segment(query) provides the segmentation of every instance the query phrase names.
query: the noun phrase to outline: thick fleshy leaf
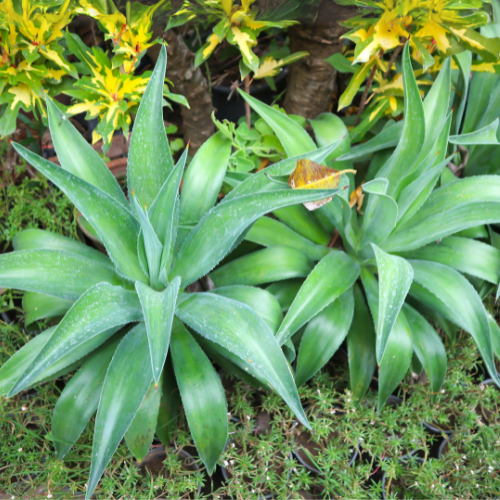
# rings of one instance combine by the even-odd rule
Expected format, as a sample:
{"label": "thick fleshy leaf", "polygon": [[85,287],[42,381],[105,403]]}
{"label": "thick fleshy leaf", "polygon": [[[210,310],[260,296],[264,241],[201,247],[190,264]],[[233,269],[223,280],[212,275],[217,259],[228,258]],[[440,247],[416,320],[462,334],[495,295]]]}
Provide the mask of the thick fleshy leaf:
{"label": "thick fleshy leaf", "polygon": [[436,130],[441,130],[447,120],[449,114],[451,87],[451,58],[445,58],[439,74],[427,95],[423,103],[424,116],[425,120],[425,139],[418,158],[415,163],[415,168],[423,161],[436,140]]}
{"label": "thick fleshy leaf", "polygon": [[[50,339],[30,366],[18,381],[10,393],[10,396],[16,394],[33,381],[40,374],[67,354],[99,334],[112,328],[142,319],[142,311],[139,301],[135,292],[127,291],[120,287],[114,287],[108,284],[101,283],[93,287],[76,302],[63,319]],[[103,338],[101,343],[107,339]]]}
{"label": "thick fleshy leaf", "polygon": [[354,302],[354,313],[350,329],[346,338],[348,351],[350,386],[353,400],[358,404],[364,397],[368,389],[377,365],[376,360],[376,336],[373,322],[363,294],[359,285],[355,284],[353,288]]}
{"label": "thick fleshy leaf", "polygon": [[414,281],[423,288],[425,293],[420,293],[420,287],[411,287],[410,294],[427,306],[435,310],[449,320],[472,335],[477,345],[485,364],[496,383],[500,386],[500,381],[496,373],[493,357],[491,335],[486,311],[479,296],[473,286],[461,274],[447,266],[433,262],[410,260],[414,273]]}
{"label": "thick fleshy leaf", "polygon": [[190,430],[198,452],[207,469],[208,474],[212,475],[218,460],[225,449],[228,433],[227,410],[227,404],[223,387],[219,376],[215,371],[210,361],[191,335],[180,321],[176,319],[173,326],[171,346],[173,365],[184,409]]}
{"label": "thick fleshy leaf", "polygon": [[375,179],[363,185],[362,190],[370,195],[363,219],[363,224],[360,232],[358,248],[361,249],[365,247],[370,243],[379,244],[385,240],[393,230],[396,224],[398,212],[398,207],[394,199],[390,196],[386,194],[389,187],[387,180],[383,179]]}
{"label": "thick fleshy leaf", "polygon": [[160,405],[156,429],[157,436],[166,447],[170,446],[172,436],[177,426],[177,420],[181,403],[180,396],[172,366],[171,356],[168,356],[163,372]]}
{"label": "thick fleshy leaf", "polygon": [[142,206],[150,207],[164,183],[173,168],[173,162],[163,120],[163,92],[167,58],[165,46],[163,45],[152,75],[149,81],[145,92],[141,100],[134,124],[129,152],[127,170],[127,182],[129,190],[133,190]]}
{"label": "thick fleshy leaf", "polygon": [[277,136],[289,157],[303,154],[316,149],[316,145],[304,128],[290,118],[285,114],[267,105],[255,98],[247,94],[240,89],[239,93],[258,115],[265,120]]}
{"label": "thick fleshy leaf", "polygon": [[152,382],[138,410],[125,435],[125,441],[130,451],[139,463],[145,458],[152,444],[155,434],[159,411],[162,392],[162,378],[160,378],[158,384]]}
{"label": "thick fleshy leaf", "polygon": [[500,327],[494,317],[488,314],[488,319],[492,341],[493,350],[496,357],[500,360]]}
{"label": "thick fleshy leaf", "polygon": [[158,385],[167,355],[176,303],[177,296],[179,291],[180,282],[180,278],[175,278],[164,291],[158,292],[140,282],[136,282],[136,289],[142,308],[147,331],[150,350],[150,356],[154,380]]}
{"label": "thick fleshy leaf", "polygon": [[48,329],[37,335],[20,349],[0,367],[0,396],[4,396],[8,394],[14,385],[33,361],[50,338],[57,327],[57,326]]}
{"label": "thick fleshy leaf", "polygon": [[412,250],[423,246],[465,229],[483,224],[500,222],[500,176],[478,176],[455,181],[435,190],[416,214],[405,223],[397,227],[394,233],[381,245],[384,250],[392,252]]}
{"label": "thick fleshy leaf", "polygon": [[212,270],[219,261],[230,251],[240,235],[256,220],[267,213],[288,206],[324,198],[335,194],[337,190],[287,190],[243,196],[217,206],[209,212],[205,216],[187,238],[169,274],[172,277],[181,276],[183,288]]}
{"label": "thick fleshy leaf", "polygon": [[267,287],[266,290],[270,292],[278,301],[280,305],[283,312],[285,312],[289,309],[301,287],[304,281],[300,279],[291,279],[283,281],[279,282],[276,282]]}
{"label": "thick fleshy leaf", "polygon": [[143,361],[149,357],[149,349],[146,329],[144,323],[138,323],[125,337],[118,346],[107,371],[98,408],[95,426],[92,453],[92,463],[85,500],[90,500],[99,480],[139,409],[153,378],[150,364]]}
{"label": "thick fleshy leaf", "polygon": [[28,229],[17,234],[12,241],[13,248],[17,251],[28,250],[57,250],[82,256],[100,263],[114,270],[115,266],[107,256],[93,248],[80,242],[52,232],[38,229]]}
{"label": "thick fleshy leaf", "polygon": [[300,277],[306,277],[314,267],[314,262],[308,257],[299,251],[289,247],[275,246],[260,250],[234,260],[222,266],[210,274],[211,279],[217,287],[232,285],[248,285],[253,286],[283,280]]}
{"label": "thick fleshy leaf", "polygon": [[498,284],[500,276],[500,251],[492,246],[469,238],[452,236],[444,239],[438,243],[433,243],[419,249],[402,253],[405,258],[436,262],[446,265],[463,273],[483,279],[494,284]]}
{"label": "thick fleshy leaf", "polygon": [[402,381],[408,370],[412,359],[412,344],[411,331],[407,320],[403,312],[404,311],[400,311],[389,337],[384,355],[381,360],[379,370],[378,411],[381,411],[390,396]]}
{"label": "thick fleshy leaf", "polygon": [[360,271],[359,265],[344,252],[336,251],[323,258],[316,266],[305,281],[297,295],[276,335],[278,342],[282,345],[301,327],[309,321],[351,287],[359,275]]}
{"label": "thick fleshy leaf", "polygon": [[387,126],[379,133],[367,141],[361,144],[352,147],[351,151],[340,156],[337,160],[341,161],[357,159],[385,149],[391,148],[397,146],[401,138],[404,122],[400,121]]}
{"label": "thick fleshy leaf", "polygon": [[454,106],[456,110],[453,119],[452,130],[454,134],[458,134],[460,130],[463,117],[468,98],[468,94],[471,71],[472,53],[469,49],[464,51],[453,56],[453,57],[459,68],[459,77],[455,94],[455,99]]}
{"label": "thick fleshy leaf", "polygon": [[39,293],[33,292],[27,292],[23,294],[22,304],[25,315],[25,325],[27,326],[41,319],[49,318],[64,315],[70,308],[73,305],[74,301]]}
{"label": "thick fleshy leaf", "polygon": [[274,215],[282,222],[294,231],[318,245],[327,246],[331,238],[331,235],[327,233],[319,222],[314,213],[308,210],[302,205],[296,205],[274,211]]}
{"label": "thick fleshy leaf", "polygon": [[221,189],[231,152],[231,141],[224,136],[222,132],[218,132],[205,142],[195,155],[188,167],[184,176],[180,202],[179,224],[185,224],[197,223],[214,205]]}
{"label": "thick fleshy leaf", "polygon": [[499,124],[499,119],[497,118],[494,122],[476,131],[465,134],[454,136],[450,136],[449,141],[451,144],[460,145],[499,145],[497,137],[497,132]]}
{"label": "thick fleshy leaf", "polygon": [[76,300],[91,287],[101,282],[108,282],[114,285],[119,285],[122,281],[118,275],[108,267],[97,262],[81,256],[53,250],[24,250],[26,251],[13,252],[0,255],[0,287],[10,288],[46,294],[68,300]]}
{"label": "thick fleshy leaf", "polygon": [[347,336],[353,318],[354,308],[353,292],[351,287],[331,304],[313,318],[306,327],[301,341],[297,359],[296,378],[296,383],[299,387],[317,373],[330,359]]}
{"label": "thick fleshy leaf", "polygon": [[179,189],[185,165],[187,159],[188,149],[186,148],[183,154],[165,182],[157,197],[148,212],[149,219],[159,240],[163,247],[160,266],[160,277],[163,282],[163,274],[164,270],[169,268],[173,257],[174,249],[177,236],[179,212]]}
{"label": "thick fleshy leaf", "polygon": [[260,288],[248,286],[228,286],[214,289],[211,293],[229,298],[245,304],[252,308],[267,324],[273,333],[277,331],[283,319],[283,315],[280,304],[274,296],[268,291]]}
{"label": "thick fleshy leaf", "polygon": [[401,138],[396,149],[391,157],[381,170],[377,173],[377,178],[385,178],[389,181],[388,194],[393,195],[398,192],[398,186],[405,174],[411,170],[419,155],[425,139],[425,121],[424,110],[420,94],[411,63],[409,49],[409,42],[407,42],[403,51],[402,63],[403,69],[404,95],[405,99],[404,124]]}
{"label": "thick fleshy leaf", "polygon": [[[142,271],[148,270],[149,278],[149,284],[155,289],[160,289],[162,285],[160,278],[160,267],[163,250],[163,246],[157,236],[149,218],[147,211],[140,206],[133,192],[131,194],[131,201],[136,213],[141,226],[141,231],[138,242],[138,253],[140,257]],[[144,262],[144,253],[146,257],[146,262]]]}
{"label": "thick fleshy leaf", "polygon": [[308,256],[311,260],[319,260],[332,251],[331,249],[325,246],[318,245],[291,229],[286,225],[279,221],[270,217],[260,217],[255,223],[247,234],[245,239],[266,247],[279,246],[288,246],[297,250]]}
{"label": "thick fleshy leaf", "polygon": [[82,366],[78,372],[70,379],[60,396],[54,409],[52,420],[52,435],[58,459],[62,460],[81,435],[98,406],[106,373],[110,362],[122,337],[120,336],[111,340],[94,353]]}
{"label": "thick fleshy leaf", "polygon": [[[403,379],[410,365],[412,357],[412,343],[410,327],[402,311],[401,310],[395,322],[388,338],[384,354],[379,364],[378,383],[379,381],[378,400],[378,411],[380,412],[391,394]],[[366,269],[362,269],[361,274],[361,278],[374,324],[378,325],[379,307],[379,285],[373,274]]]}
{"label": "thick fleshy leaf", "polygon": [[312,151],[285,159],[260,171],[250,175],[227,195],[222,199],[221,204],[237,197],[258,192],[266,188],[275,189],[274,184],[267,176],[287,176],[291,174],[296,167],[298,161],[304,159],[308,159],[317,163],[321,163],[336,150],[340,143],[340,141],[322,148],[312,150]]}
{"label": "thick fleshy leaf", "polygon": [[380,249],[376,245],[372,245],[375,255],[377,263],[379,286],[378,309],[378,316],[376,324],[376,347],[377,361],[380,364],[384,355],[391,332],[410,288],[413,278],[413,273],[412,266],[404,259],[400,257],[388,254]]}
{"label": "thick fleshy leaf", "polygon": [[120,273],[133,279],[142,281],[146,279],[140,267],[137,255],[137,238],[139,231],[139,223],[129,210],[95,186],[64,170],[18,144],[13,143],[14,149],[29,163],[61,189],[75,205],[99,235],[111,258],[116,265]]}
{"label": "thick fleshy leaf", "polygon": [[442,341],[438,334],[422,315],[406,303],[403,310],[408,322],[412,334],[413,349],[425,370],[430,382],[431,391],[437,393],[441,388],[446,375],[447,363],[446,351]]}
{"label": "thick fleshy leaf", "polygon": [[309,120],[313,129],[317,143],[321,147],[340,142],[338,146],[332,154],[327,157],[326,162],[330,162],[329,166],[339,170],[352,169],[352,162],[348,161],[333,161],[340,156],[349,152],[351,148],[349,133],[346,126],[340,117],[332,113],[322,113],[312,120]]}
{"label": "thick fleshy leaf", "polygon": [[128,205],[127,200],[120,186],[106,165],[97,152],[59,109],[50,98],[46,99],[51,137],[60,163],[63,168],[105,192],[116,201],[124,206]]}
{"label": "thick fleshy leaf", "polygon": [[284,400],[302,423],[308,427],[307,418],[304,414],[290,368],[272,332],[262,318],[253,311],[249,306],[227,298],[208,293],[181,296],[183,301],[179,303],[176,314],[186,324],[211,341],[219,344],[252,366]]}

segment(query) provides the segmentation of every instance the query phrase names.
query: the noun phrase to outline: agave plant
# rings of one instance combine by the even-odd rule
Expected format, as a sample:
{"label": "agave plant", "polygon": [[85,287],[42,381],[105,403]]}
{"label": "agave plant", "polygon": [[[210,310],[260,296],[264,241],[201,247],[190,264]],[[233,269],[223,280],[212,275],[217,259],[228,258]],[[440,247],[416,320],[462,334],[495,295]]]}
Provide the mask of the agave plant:
{"label": "agave plant", "polygon": [[[174,167],[162,117],[162,98],[167,53],[164,46],[139,108],[131,142],[128,166],[129,201],[98,155],[49,99],[49,126],[62,169],[15,143],[14,147],[21,156],[64,191],[100,237],[107,250],[107,256],[79,242],[36,229],[19,233],[14,243],[15,251],[0,256],[0,286],[26,291],[23,302],[28,323],[52,316],[63,316],[59,323],[38,335],[15,354],[0,370],[0,394],[11,396],[42,381],[79,369],[63,390],[54,411],[52,433],[58,456],[63,459],[97,409],[91,469],[86,498],[90,498],[107,464],[123,437],[138,461],[145,457],[156,432],[166,445],[181,400],[194,441],[209,473],[213,471],[227,440],[227,407],[221,381],[204,351],[243,374],[257,372],[263,384],[281,395],[302,423],[307,424],[290,368],[274,334],[283,317],[277,300],[267,291],[249,287],[228,287],[207,293],[190,293],[185,289],[206,274],[242,240],[249,226],[263,214],[298,203],[309,202],[334,195],[338,190],[292,190],[276,184],[272,191],[252,193],[214,207],[227,167],[232,144],[218,133],[201,148],[184,174],[182,196],[178,194],[187,155],[187,150]],[[328,156],[333,147],[313,152],[312,158]]]}
{"label": "agave plant", "polygon": [[[482,137],[491,139],[491,129],[498,127],[498,120],[488,128],[460,136],[450,136],[450,59],[446,61],[432,89],[422,103],[412,68],[408,43],[404,50],[405,118],[400,139],[392,154],[374,155],[368,174],[371,180],[361,185],[342,190],[332,201],[310,213],[303,207],[293,207],[273,212],[275,216],[258,219],[245,238],[266,247],[219,267],[210,276],[216,286],[271,284],[267,289],[273,293],[287,313],[276,334],[290,361],[296,356],[296,384],[303,384],[325,365],[343,342],[347,343],[352,396],[358,401],[362,399],[378,367],[378,406],[380,410],[408,371],[420,373],[425,368],[433,392],[440,391],[446,372],[446,350],[433,324],[454,336],[457,326],[473,336],[491,377],[500,385],[494,362],[494,353],[500,357],[500,330],[483,305],[481,298],[500,282],[500,249],[476,238],[489,234],[482,225],[500,222],[500,176],[473,177],[444,183],[442,174],[451,158],[446,158],[449,143],[464,144]],[[350,150],[347,132],[339,117],[325,113],[311,122],[319,146],[333,143],[336,148],[325,163],[341,169],[350,168],[352,159],[377,150],[377,144],[387,144],[387,132]],[[297,155],[316,146],[309,135],[285,116],[242,93],[245,99],[276,132],[289,156]],[[280,179],[272,178],[292,172],[273,166],[239,181],[227,174],[235,188],[222,200],[221,207],[257,188],[263,189]],[[340,187],[349,183],[346,175]],[[492,231],[492,239],[499,239]]]}

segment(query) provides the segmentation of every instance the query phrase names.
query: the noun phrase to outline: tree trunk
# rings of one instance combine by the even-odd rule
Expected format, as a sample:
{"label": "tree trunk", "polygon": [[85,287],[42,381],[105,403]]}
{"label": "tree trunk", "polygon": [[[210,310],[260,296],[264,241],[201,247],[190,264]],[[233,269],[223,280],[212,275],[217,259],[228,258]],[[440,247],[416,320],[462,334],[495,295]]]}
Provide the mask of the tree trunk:
{"label": "tree trunk", "polygon": [[307,51],[309,55],[291,66],[284,106],[285,110],[289,113],[301,115],[306,118],[314,118],[322,112],[329,111],[332,104],[335,81],[337,72],[330,63],[324,61],[335,52],[341,52],[344,41],[339,37],[347,31],[338,23],[356,15],[356,8],[337,5],[333,0],[322,0],[316,19],[313,23],[293,26],[289,31],[292,52]]}

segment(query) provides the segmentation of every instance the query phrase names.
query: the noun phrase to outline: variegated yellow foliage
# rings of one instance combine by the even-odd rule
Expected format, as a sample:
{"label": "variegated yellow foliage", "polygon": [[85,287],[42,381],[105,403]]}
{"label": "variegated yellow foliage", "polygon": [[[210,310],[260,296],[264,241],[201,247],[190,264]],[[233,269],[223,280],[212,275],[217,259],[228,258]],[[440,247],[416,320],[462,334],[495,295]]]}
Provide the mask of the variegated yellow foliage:
{"label": "variegated yellow foliage", "polygon": [[44,90],[54,95],[65,76],[77,77],[77,72],[64,55],[63,48],[59,43],[63,35],[63,30],[69,23],[73,14],[70,8],[70,0],[58,1],[49,1],[23,0],[15,6],[13,0],[1,0],[0,5],[0,104],[7,104],[4,112],[0,119],[0,136],[9,135],[15,129],[17,115],[20,109],[37,113],[43,118],[47,115],[43,104]]}
{"label": "variegated yellow foliage", "polygon": [[216,23],[212,34],[207,38],[206,43],[196,52],[195,64],[198,66],[207,60],[221,42],[225,40],[238,48],[241,54],[243,63],[242,74],[254,73],[254,78],[264,78],[276,74],[281,67],[306,55],[302,52],[299,58],[294,53],[290,58],[286,57],[278,61],[272,57],[258,58],[253,51],[253,47],[257,44],[257,37],[264,30],[270,28],[283,28],[296,23],[288,20],[277,22],[266,21],[256,19],[259,10],[253,6],[256,0],[241,0],[241,5],[232,0],[197,0],[199,7],[189,1],[185,0],[182,7],[170,19],[167,29],[185,24],[187,22],[205,17],[211,22]]}

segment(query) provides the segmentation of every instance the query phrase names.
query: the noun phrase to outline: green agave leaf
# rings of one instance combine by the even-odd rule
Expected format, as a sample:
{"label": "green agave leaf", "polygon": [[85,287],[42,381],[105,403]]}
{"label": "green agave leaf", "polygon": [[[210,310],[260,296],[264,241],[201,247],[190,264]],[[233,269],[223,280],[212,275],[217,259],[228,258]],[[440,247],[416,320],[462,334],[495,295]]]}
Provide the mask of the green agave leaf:
{"label": "green agave leaf", "polygon": [[18,154],[60,188],[75,205],[99,235],[111,258],[116,265],[120,273],[133,279],[142,281],[146,279],[140,267],[137,255],[136,245],[139,229],[139,223],[127,209],[98,188],[92,185],[33,153],[19,144],[12,143]]}
{"label": "green agave leaf", "polygon": [[300,279],[291,279],[283,281],[276,282],[267,287],[266,290],[270,292],[278,301],[280,305],[283,312],[285,312],[289,309],[301,287],[304,281]]}
{"label": "green agave leaf", "polygon": [[477,128],[481,126],[483,117],[488,107],[489,100],[492,95],[495,84],[498,80],[498,76],[493,73],[481,73],[475,72],[472,74],[470,91],[468,98],[468,105],[466,109],[462,130],[462,134],[467,134],[477,130]]}
{"label": "green agave leaf", "polygon": [[300,235],[318,245],[327,246],[332,236],[326,232],[313,213],[305,208],[303,205],[296,205],[274,211],[274,215],[282,222]]}
{"label": "green agave leaf", "polygon": [[118,337],[112,339],[104,345],[89,358],[69,381],[61,394],[54,409],[52,420],[52,435],[58,459],[62,460],[81,435],[98,406],[106,373],[110,362],[122,337]]}
{"label": "green agave leaf", "polygon": [[176,304],[177,297],[180,285],[180,278],[175,278],[164,291],[158,292],[139,282],[136,282],[136,289],[142,308],[148,337],[153,376],[155,383],[159,383],[167,355]]}
{"label": "green agave leaf", "polygon": [[[500,381],[496,373],[493,357],[491,334],[486,311],[479,296],[472,285],[458,272],[441,264],[423,261],[410,260],[414,273],[414,280],[420,287],[412,287],[409,293],[429,307],[435,310],[449,320],[472,335],[476,343],[487,368],[495,382],[500,386]],[[420,292],[423,287],[424,294]]]}
{"label": "green agave leaf", "polygon": [[[404,224],[418,211],[428,198],[434,189],[444,169],[452,158],[448,158],[429,170],[427,169],[412,182],[402,190],[398,200],[398,224]],[[451,118],[447,126],[451,126]]]}
{"label": "green agave leaf", "polygon": [[247,286],[239,286],[237,285],[217,288],[211,292],[217,295],[220,295],[245,304],[252,308],[266,323],[273,333],[277,331],[283,319],[283,315],[280,304],[274,296],[269,291],[259,288]]}
{"label": "green agave leaf", "polygon": [[16,234],[12,242],[13,247],[15,251],[28,250],[56,250],[78,255],[93,260],[114,270],[115,266],[107,256],[95,249],[70,238],[48,231],[37,229],[29,229]]}
{"label": "green agave leaf", "polygon": [[451,58],[444,58],[443,64],[437,78],[432,86],[425,99],[423,105],[425,124],[425,139],[418,158],[415,163],[416,167],[423,161],[436,140],[436,130],[442,130],[447,120],[449,114],[451,87]]}
{"label": "green agave leaf", "polygon": [[370,194],[369,200],[364,214],[363,223],[359,236],[359,241],[358,248],[362,249],[370,243],[380,244],[388,237],[395,227],[398,214],[398,206],[393,198],[386,194],[389,187],[387,180],[382,178],[371,181],[362,186],[363,191]]}
{"label": "green agave leaf", "polygon": [[212,475],[219,459],[225,448],[228,435],[227,404],[223,387],[220,379],[206,355],[180,321],[176,319],[173,326],[171,345],[172,356],[174,369],[190,431],[201,459],[207,468],[208,475]]}
{"label": "green agave leaf", "polygon": [[365,395],[368,389],[377,365],[376,360],[376,338],[374,326],[370,313],[361,289],[358,284],[354,284],[353,290],[354,306],[354,312],[351,325],[346,338],[348,351],[350,386],[353,400],[359,404]]}
{"label": "green agave leaf", "polygon": [[455,134],[459,133],[466,105],[468,97],[468,93],[471,70],[472,57],[472,53],[470,50],[466,50],[453,56],[453,57],[459,68],[460,72],[460,79],[456,89],[455,106],[456,111],[454,114],[452,129]]}
{"label": "green agave leaf", "polygon": [[449,141],[451,144],[460,145],[498,145],[497,132],[500,120],[498,118],[490,124],[478,130],[465,134],[450,136]]}
{"label": "green agave leaf", "polygon": [[172,436],[177,426],[177,420],[181,403],[179,391],[176,382],[171,359],[171,356],[168,356],[164,368],[162,378],[161,396],[156,431],[157,436],[166,447],[170,446]]}
{"label": "green agave leaf", "polygon": [[259,244],[266,247],[271,247],[281,245],[293,248],[303,253],[313,260],[320,260],[333,250],[325,246],[317,245],[293,230],[278,220],[268,217],[260,217],[255,223],[245,237],[246,240]]}
{"label": "green agave leaf", "polygon": [[253,286],[298,277],[306,277],[314,266],[314,262],[308,257],[299,251],[289,247],[274,246],[269,248],[257,251],[234,260],[222,266],[210,274],[211,279],[217,287],[232,285],[249,285]]}
{"label": "green agave leaf", "polygon": [[160,278],[163,278],[162,274],[164,270],[169,268],[173,257],[174,249],[177,235],[179,211],[179,188],[188,154],[188,148],[186,148],[183,154],[165,182],[157,197],[149,210],[148,214],[151,224],[163,247],[160,266]]}
{"label": "green agave leaf", "polygon": [[34,292],[27,292],[23,294],[22,305],[25,315],[25,327],[41,319],[49,318],[64,315],[70,308],[73,305],[74,301]]}
{"label": "green agave leaf", "polygon": [[[221,200],[221,203],[225,203],[237,197],[249,194],[253,194],[262,190],[267,187],[271,187],[275,190],[275,185],[270,181],[268,176],[279,176],[290,175],[296,167],[298,161],[302,159],[308,159],[317,163],[323,163],[325,159],[333,153],[340,143],[340,141],[331,145],[316,149],[304,154],[300,154],[283,160],[260,171],[250,175]],[[227,172],[226,178],[231,173]]]}
{"label": "green agave leaf", "polygon": [[21,348],[0,367],[0,396],[4,396],[8,394],[16,382],[30,365],[53,334],[57,326],[54,326],[37,335]]}
{"label": "green agave leaf", "polygon": [[[142,312],[139,301],[135,292],[127,291],[120,287],[114,287],[108,284],[102,283],[93,287],[84,294],[80,298],[72,307],[63,319],[50,339],[10,392],[9,396],[15,395],[32,382],[40,374],[67,354],[100,333],[124,324],[142,319]],[[103,338],[101,343],[107,339]]]}
{"label": "green agave leaf", "polygon": [[439,243],[433,243],[419,249],[400,254],[407,259],[414,259],[435,262],[443,264],[463,273],[483,279],[494,284],[498,284],[500,276],[500,251],[492,246],[484,243],[467,238],[453,236],[444,239]]}
{"label": "green agave leaf", "polygon": [[357,159],[374,153],[379,151],[397,146],[401,138],[404,122],[400,121],[386,127],[379,133],[364,143],[351,147],[350,152],[343,154],[336,159],[339,161],[343,161]]}
{"label": "green agave leaf", "polygon": [[273,130],[280,141],[289,157],[303,154],[316,149],[316,145],[307,132],[300,125],[283,113],[263,103],[239,89],[239,93],[244,99],[259,116],[264,119]]}
{"label": "green agave leaf", "polygon": [[326,190],[294,190],[290,189],[267,193],[258,193],[253,195],[243,196],[217,206],[209,212],[205,216],[190,234],[182,247],[170,273],[170,277],[181,276],[183,288],[212,270],[217,263],[230,251],[242,232],[261,216],[278,209],[295,204],[322,199],[334,195],[337,191],[336,189]]}
{"label": "green agave leaf", "polygon": [[331,304],[313,318],[307,325],[301,341],[297,359],[296,377],[296,383],[299,387],[311,378],[327,363],[343,342],[347,335],[353,319],[354,307],[354,301],[352,287]]}
{"label": "green agave leaf", "polygon": [[218,132],[205,142],[195,155],[188,167],[184,176],[180,201],[180,224],[196,223],[214,206],[221,189],[231,153],[231,141],[220,132]]}
{"label": "green agave leaf", "polygon": [[208,293],[183,295],[178,307],[176,314],[183,322],[211,341],[219,344],[252,366],[284,400],[302,423],[308,427],[307,419],[303,411],[290,368],[272,332],[262,318],[253,311],[249,306],[227,298]]}
{"label": "green agave leaf", "polygon": [[162,378],[160,378],[158,383],[152,382],[138,410],[125,435],[125,440],[128,448],[139,463],[145,458],[150,448],[154,438],[158,417],[162,392],[161,388],[162,384]]}
{"label": "green agave leaf", "polygon": [[[400,311],[390,333],[383,356],[379,364],[378,383],[379,381],[378,398],[378,412],[382,410],[388,398],[403,379],[410,365],[412,358],[412,343],[410,327],[402,311]],[[379,285],[376,279],[371,272],[364,268],[361,271],[361,278],[373,320],[374,324],[377,325],[379,316]]]}
{"label": "green agave leaf", "polygon": [[492,345],[495,356],[500,360],[500,328],[496,320],[492,316],[488,314],[488,319],[492,341]]}
{"label": "green agave leaf", "polygon": [[378,409],[379,413],[383,408],[386,402],[389,397],[402,381],[410,366],[412,358],[412,344],[411,331],[407,320],[403,312],[404,311],[400,311],[389,338],[385,352],[380,363],[379,372]]}
{"label": "green agave leaf", "polygon": [[323,258],[310,273],[297,295],[276,335],[279,344],[283,345],[301,327],[309,321],[351,287],[358,277],[360,272],[359,265],[344,252],[336,251]]}
{"label": "green agave leaf", "polygon": [[220,366],[224,371],[237,377],[256,389],[261,390],[268,390],[272,389],[267,381],[254,367],[220,345],[210,341],[193,331],[193,335],[195,339],[209,357]]}
{"label": "green agave leaf", "polygon": [[340,156],[350,152],[351,148],[351,142],[347,128],[341,118],[331,113],[322,113],[314,119],[309,120],[314,132],[316,140],[319,146],[322,147],[332,144],[339,143],[334,152],[326,158],[329,166],[339,170],[352,169],[352,161],[334,161]]}
{"label": "green agave leaf", "polygon": [[446,374],[447,364],[447,360],[445,348],[438,334],[422,315],[406,303],[403,310],[410,327],[413,344],[413,349],[424,368],[429,379],[432,392],[437,393],[442,387]]}
{"label": "green agave leaf", "polygon": [[132,203],[135,209],[138,219],[141,225],[141,232],[138,243],[138,253],[142,251],[143,246],[146,257],[146,263],[144,263],[144,255],[140,256],[143,272],[147,266],[149,276],[149,282],[154,289],[159,289],[163,287],[160,278],[160,267],[163,250],[163,246],[159,240],[149,219],[147,211],[140,206],[133,192],[131,195]]}
{"label": "green agave leaf", "polygon": [[376,325],[376,348],[377,360],[380,365],[386,349],[389,337],[409,291],[413,278],[413,273],[412,266],[403,258],[388,254],[380,249],[376,245],[372,244],[377,263],[379,284],[378,311]]}
{"label": "green agave leaf", "polygon": [[413,250],[462,230],[482,224],[494,223],[500,221],[500,176],[477,176],[455,181],[435,190],[416,214],[404,224],[398,226],[396,230],[382,245],[383,249],[390,252]]}
{"label": "green agave leaf", "polygon": [[101,282],[108,282],[114,285],[119,285],[122,281],[118,275],[108,267],[97,262],[81,256],[53,250],[25,250],[0,255],[0,287],[10,288],[46,294],[68,300],[76,300],[91,287]]}
{"label": "green agave leaf", "polygon": [[143,363],[149,354],[148,340],[144,323],[138,323],[124,338],[118,346],[107,371],[98,408],[95,426],[92,453],[92,462],[85,500],[90,500],[99,480],[139,409],[153,378],[150,363]]}
{"label": "green agave leaf", "polygon": [[401,138],[396,149],[390,159],[378,173],[376,178],[386,178],[389,182],[388,194],[393,195],[398,192],[398,187],[405,174],[410,171],[418,158],[425,140],[425,121],[424,110],[420,94],[411,63],[409,49],[409,42],[407,42],[404,49],[402,58],[405,105],[405,109],[404,113],[405,119]]}
{"label": "green agave leaf", "polygon": [[134,124],[129,152],[127,170],[127,184],[130,191],[134,191],[141,205],[151,206],[173,167],[173,162],[163,120],[163,92],[167,58],[165,46],[163,44],[153,73],[149,81],[145,92],[141,100]]}
{"label": "green agave leaf", "polygon": [[109,169],[99,155],[54,103],[51,98],[47,97],[46,101],[49,125],[52,140],[61,166],[67,171],[93,185],[106,193],[117,202],[124,206],[128,206],[127,200],[120,186]]}

